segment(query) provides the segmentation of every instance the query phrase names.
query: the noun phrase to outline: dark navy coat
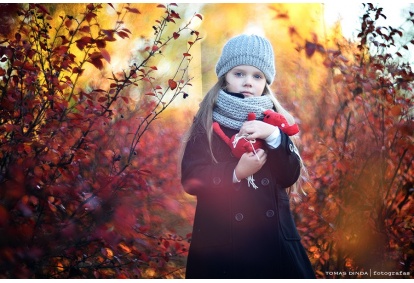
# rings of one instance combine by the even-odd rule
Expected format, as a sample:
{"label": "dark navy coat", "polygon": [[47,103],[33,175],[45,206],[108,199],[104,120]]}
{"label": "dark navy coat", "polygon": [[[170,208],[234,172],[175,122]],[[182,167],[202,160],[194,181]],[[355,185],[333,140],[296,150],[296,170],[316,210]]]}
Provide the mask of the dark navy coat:
{"label": "dark navy coat", "polygon": [[[302,244],[290,211],[289,200],[286,189],[296,182],[299,176],[300,168],[299,158],[295,152],[292,142],[288,136],[282,133],[282,144],[276,149],[266,149],[268,154],[266,163],[253,177],[258,188],[249,187],[246,179],[238,183],[233,183],[233,173],[238,161],[231,153],[230,149],[217,135],[213,133],[213,151],[218,163],[213,162],[210,154],[206,134],[201,134],[187,143],[182,162],[182,183],[186,192],[197,197],[197,202],[191,243],[187,263],[186,278],[316,278]],[[222,127],[230,138],[236,131]]]}

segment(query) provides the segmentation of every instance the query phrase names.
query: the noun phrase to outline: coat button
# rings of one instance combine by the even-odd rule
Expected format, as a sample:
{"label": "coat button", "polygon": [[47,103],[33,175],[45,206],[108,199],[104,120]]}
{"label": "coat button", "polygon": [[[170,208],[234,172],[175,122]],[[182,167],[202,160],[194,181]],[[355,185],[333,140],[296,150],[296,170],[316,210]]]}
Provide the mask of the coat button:
{"label": "coat button", "polygon": [[216,185],[220,184],[221,183],[221,179],[218,177],[214,177],[213,179],[213,183]]}
{"label": "coat button", "polygon": [[267,210],[266,212],[266,216],[269,218],[273,217],[275,214],[276,213],[272,210]]}
{"label": "coat button", "polygon": [[238,213],[235,215],[235,219],[238,221],[242,221],[244,217],[242,213]]}
{"label": "coat button", "polygon": [[268,178],[264,178],[261,180],[261,184],[264,186],[270,185],[269,184],[270,182]]}
{"label": "coat button", "polygon": [[290,142],[289,147],[290,152],[294,152],[294,147],[292,143],[291,144]]}

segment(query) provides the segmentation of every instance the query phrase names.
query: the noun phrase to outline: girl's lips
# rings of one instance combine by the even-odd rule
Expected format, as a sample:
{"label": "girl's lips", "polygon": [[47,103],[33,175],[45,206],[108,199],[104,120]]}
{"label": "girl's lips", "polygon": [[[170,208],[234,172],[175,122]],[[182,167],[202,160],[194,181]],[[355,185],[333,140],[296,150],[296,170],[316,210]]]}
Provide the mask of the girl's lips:
{"label": "girl's lips", "polygon": [[254,95],[250,92],[244,91],[246,92],[241,92],[241,94],[243,94],[245,96],[250,96]]}

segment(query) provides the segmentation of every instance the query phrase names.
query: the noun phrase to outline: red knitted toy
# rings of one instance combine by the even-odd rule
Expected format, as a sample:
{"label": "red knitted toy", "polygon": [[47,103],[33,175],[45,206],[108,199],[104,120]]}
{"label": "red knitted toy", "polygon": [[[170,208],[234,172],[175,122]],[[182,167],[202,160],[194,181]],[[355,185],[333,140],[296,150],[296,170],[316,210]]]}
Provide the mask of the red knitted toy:
{"label": "red knitted toy", "polygon": [[267,110],[263,112],[265,116],[263,120],[263,122],[279,127],[279,129],[285,133],[290,136],[297,134],[299,132],[299,128],[297,124],[289,125],[285,117],[279,113],[276,112],[272,110]]}
{"label": "red knitted toy", "polygon": [[[232,153],[235,157],[240,158],[244,153],[249,152],[256,152],[260,148],[264,148],[264,141],[261,139],[249,140],[244,136],[239,136],[237,133],[230,138],[223,132],[220,126],[217,122],[213,122],[213,128],[214,132],[218,134],[221,139],[231,148]],[[287,121],[283,115],[276,112],[272,110],[267,110],[263,112],[265,116],[264,117],[263,122],[276,126],[282,131],[288,135],[291,136],[298,133],[299,129],[297,124],[289,125]],[[256,116],[254,113],[249,113],[247,119],[249,121],[255,120]]]}
{"label": "red knitted toy", "polygon": [[[230,138],[224,133],[217,122],[213,122],[213,128],[214,132],[218,134],[221,139],[231,148],[232,153],[235,157],[240,158],[244,153],[249,152],[254,152],[258,149],[264,147],[264,141],[260,139],[251,140],[247,140],[246,137],[240,136],[239,137],[237,133]],[[249,113],[247,119],[249,121],[255,120],[256,116],[254,113]]]}

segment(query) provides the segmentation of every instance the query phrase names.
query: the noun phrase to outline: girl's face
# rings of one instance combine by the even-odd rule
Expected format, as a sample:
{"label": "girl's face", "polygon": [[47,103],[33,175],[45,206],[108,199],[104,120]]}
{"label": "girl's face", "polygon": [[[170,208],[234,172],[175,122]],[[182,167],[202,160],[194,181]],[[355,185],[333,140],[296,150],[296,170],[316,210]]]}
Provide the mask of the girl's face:
{"label": "girl's face", "polygon": [[264,74],[260,70],[255,67],[248,65],[240,65],[235,67],[228,72],[225,77],[227,84],[227,91],[235,93],[240,93],[244,95],[244,97],[260,96],[263,94],[266,84],[266,79]]}

